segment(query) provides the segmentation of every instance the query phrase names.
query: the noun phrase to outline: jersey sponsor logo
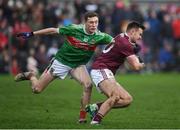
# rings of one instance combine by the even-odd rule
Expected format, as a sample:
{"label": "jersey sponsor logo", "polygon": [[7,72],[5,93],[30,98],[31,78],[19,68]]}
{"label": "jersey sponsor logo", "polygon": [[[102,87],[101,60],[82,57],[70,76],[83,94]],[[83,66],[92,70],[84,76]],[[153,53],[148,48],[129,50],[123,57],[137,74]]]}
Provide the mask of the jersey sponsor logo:
{"label": "jersey sponsor logo", "polygon": [[67,39],[70,44],[75,47],[78,48],[86,50],[93,51],[96,49],[96,45],[89,45],[88,43],[84,42],[82,42],[74,37],[68,36],[67,35]]}
{"label": "jersey sponsor logo", "polygon": [[95,44],[96,41],[93,39],[91,40],[91,44]]}

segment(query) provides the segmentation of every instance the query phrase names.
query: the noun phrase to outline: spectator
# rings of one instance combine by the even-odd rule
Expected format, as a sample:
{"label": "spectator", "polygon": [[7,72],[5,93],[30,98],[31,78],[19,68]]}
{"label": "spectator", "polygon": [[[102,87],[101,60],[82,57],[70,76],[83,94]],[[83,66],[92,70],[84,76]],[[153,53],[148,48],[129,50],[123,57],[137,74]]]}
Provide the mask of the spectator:
{"label": "spectator", "polygon": [[9,67],[10,63],[9,65],[10,61],[9,62],[10,58],[8,52],[6,48],[5,47],[2,51],[2,53],[0,53],[0,72],[3,73],[8,73],[9,71]]}
{"label": "spectator", "polygon": [[37,66],[38,68],[38,63],[36,59],[35,58],[35,52],[34,48],[31,48],[29,52],[29,57],[27,59],[27,70],[35,73],[36,74],[38,74],[38,69]]}
{"label": "spectator", "polygon": [[48,50],[47,55],[49,59],[53,58],[57,52],[58,51],[58,47],[57,43],[54,42],[50,48]]}
{"label": "spectator", "polygon": [[175,15],[175,19],[174,17],[172,24],[173,30],[173,35],[176,40],[180,40],[180,17],[179,19],[180,15],[180,12],[176,17]]}
{"label": "spectator", "polygon": [[11,73],[15,76],[16,75],[20,72],[19,69],[18,62],[16,58],[15,57],[12,61],[11,69]]}
{"label": "spectator", "polygon": [[164,71],[168,71],[172,70],[174,66],[174,62],[175,62],[172,50],[172,47],[170,43],[167,42],[169,41],[164,41],[163,46],[160,50],[159,52],[159,56],[158,58],[160,69]]}
{"label": "spectator", "polygon": [[165,14],[164,16],[163,14],[163,23],[162,21],[161,26],[162,30],[161,28],[161,33],[162,39],[164,39],[172,41],[173,37],[173,33],[171,19],[169,14]]}
{"label": "spectator", "polygon": [[43,44],[41,44],[38,49],[38,51],[35,56],[36,60],[37,58],[38,63],[38,67],[40,72],[43,72],[47,66],[49,62],[48,59],[46,52],[46,46]]}
{"label": "spectator", "polygon": [[[130,2],[123,0],[115,0],[111,1],[105,0],[82,0],[60,1],[38,0],[39,1],[31,0],[0,0],[0,51],[7,50],[8,43],[11,43],[12,47],[12,52],[16,51],[16,54],[12,54],[12,57],[16,56],[19,64],[20,71],[26,71],[27,62],[26,58],[30,56],[28,52],[29,52],[30,48],[36,47],[34,48],[36,51],[39,46],[39,41],[42,41],[46,43],[45,47],[48,51],[53,42],[52,37],[59,46],[65,40],[61,37],[51,36],[40,37],[26,41],[21,39],[16,39],[15,34],[21,32],[29,32],[32,30],[38,30],[43,28],[56,27],[60,25],[67,25],[71,23],[78,24],[82,22],[82,14],[88,10],[96,11],[99,15],[100,24],[98,29],[114,36],[119,33],[123,32],[126,22],[131,20],[135,20],[144,23],[148,26],[144,33],[143,42],[148,50],[146,54],[148,55],[147,60],[151,70],[157,70],[159,64],[158,62],[159,52],[163,45],[163,41],[166,40],[170,41],[173,51],[174,57],[178,57],[178,53],[180,38],[180,6],[172,1],[170,4],[165,1],[158,2],[154,1],[153,6],[147,1],[137,1],[136,3]],[[0,55],[0,62],[4,68],[9,68],[10,61],[4,60],[6,59],[2,53]],[[10,68],[3,72],[10,72]],[[8,30],[12,28],[12,32]]]}
{"label": "spectator", "polygon": [[176,59],[175,62],[176,60],[175,69],[176,71],[180,72],[180,48],[179,48],[176,55]]}

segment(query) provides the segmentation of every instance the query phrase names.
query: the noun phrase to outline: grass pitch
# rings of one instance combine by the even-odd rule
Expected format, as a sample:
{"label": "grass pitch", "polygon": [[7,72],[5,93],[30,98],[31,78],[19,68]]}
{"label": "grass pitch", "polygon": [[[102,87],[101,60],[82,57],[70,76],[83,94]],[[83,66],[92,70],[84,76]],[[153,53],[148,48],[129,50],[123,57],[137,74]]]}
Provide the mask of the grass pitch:
{"label": "grass pitch", "polygon": [[[35,128],[39,129],[43,128],[44,129],[57,129],[55,128],[62,129],[130,129],[128,128],[137,129],[167,129],[180,128],[180,74],[172,74],[168,73],[166,74],[138,75],[134,74],[124,75],[119,75],[116,77],[119,82],[124,88],[130,92],[134,99],[133,103],[128,108],[118,109],[113,109],[104,119],[101,125],[97,126],[93,126],[89,124],[90,120],[89,119],[87,124],[78,124],[77,122],[79,110],[80,100],[82,89],[76,81],[68,79],[64,80],[56,80],[48,86],[46,90],[40,94],[32,94],[30,87],[29,82],[14,83],[12,76],[4,75],[0,75],[0,128],[3,129],[3,128],[10,129],[12,128],[17,129],[23,129],[27,128],[31,129]],[[92,102],[104,100],[106,98],[101,94],[99,94],[93,87]]]}

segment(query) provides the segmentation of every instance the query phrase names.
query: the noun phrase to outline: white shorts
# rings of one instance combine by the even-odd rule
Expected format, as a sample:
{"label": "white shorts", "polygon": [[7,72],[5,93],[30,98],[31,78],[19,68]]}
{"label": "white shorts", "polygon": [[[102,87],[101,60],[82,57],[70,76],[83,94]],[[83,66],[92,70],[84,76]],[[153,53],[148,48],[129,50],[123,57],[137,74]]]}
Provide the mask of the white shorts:
{"label": "white shorts", "polygon": [[92,79],[94,83],[95,84],[98,91],[101,92],[100,88],[99,87],[99,83],[100,83],[104,80],[111,78],[114,78],[114,75],[111,70],[107,69],[92,69],[90,73]]}
{"label": "white shorts", "polygon": [[48,70],[51,74],[52,72],[52,75],[61,79],[64,79],[69,73],[72,69],[72,68],[68,66],[63,64],[57,60],[55,59],[53,59],[50,64],[47,68],[47,72]]}

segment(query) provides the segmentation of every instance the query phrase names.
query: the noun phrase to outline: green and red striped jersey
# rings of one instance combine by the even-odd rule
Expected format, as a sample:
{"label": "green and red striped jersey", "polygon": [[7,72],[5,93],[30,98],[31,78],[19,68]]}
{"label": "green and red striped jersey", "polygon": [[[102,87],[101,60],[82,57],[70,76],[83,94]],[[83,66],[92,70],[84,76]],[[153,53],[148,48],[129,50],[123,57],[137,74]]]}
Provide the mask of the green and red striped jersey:
{"label": "green and red striped jersey", "polygon": [[107,44],[111,42],[112,42],[113,38],[109,35],[105,33],[103,33],[98,30],[93,34],[87,34],[85,30],[85,26],[83,24],[75,25],[77,24],[72,24],[67,26],[61,27],[59,29],[59,34],[65,36],[65,41],[62,46],[58,51],[55,57],[56,59],[62,63],[71,67],[74,68],[80,65],[84,65],[89,61],[93,54],[97,46],[98,45],[103,44]]}

